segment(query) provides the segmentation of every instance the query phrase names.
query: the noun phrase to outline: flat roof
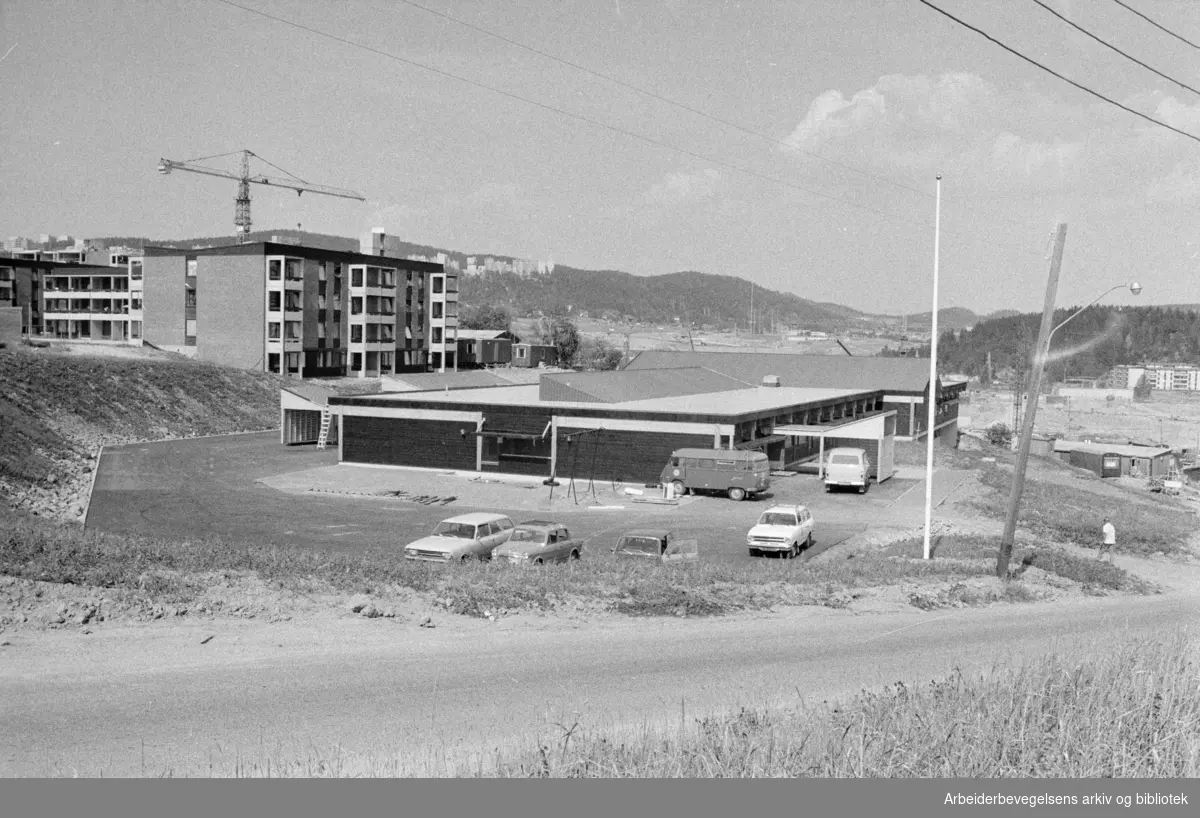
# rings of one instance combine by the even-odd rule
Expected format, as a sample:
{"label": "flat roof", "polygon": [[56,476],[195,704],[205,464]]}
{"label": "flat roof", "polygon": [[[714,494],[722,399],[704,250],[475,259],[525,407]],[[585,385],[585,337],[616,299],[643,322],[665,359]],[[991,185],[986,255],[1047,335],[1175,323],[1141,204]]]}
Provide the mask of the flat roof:
{"label": "flat roof", "polygon": [[[426,272],[444,272],[443,265],[438,263],[304,245],[298,245],[265,241],[220,245],[198,248],[181,248],[157,245],[146,245],[142,251],[144,257],[206,256],[238,256],[242,255],[285,256],[308,259],[341,261],[353,264],[394,268],[406,268]],[[452,272],[448,275],[458,275]]]}
{"label": "flat roof", "polygon": [[1150,458],[1172,453],[1173,449],[1167,447],[1130,445],[1126,444],[1112,444],[1100,442],[1072,441],[1059,439],[1055,441],[1053,448],[1055,452],[1063,452],[1078,451],[1095,454],[1116,454],[1124,457],[1145,458]]}
{"label": "flat roof", "polygon": [[330,399],[331,404],[349,406],[399,407],[408,404],[441,404],[448,409],[457,406],[485,405],[540,408],[554,414],[567,414],[572,409],[637,412],[641,413],[686,414],[733,416],[808,404],[819,404],[848,398],[881,394],[883,390],[756,387],[722,392],[654,398],[610,403],[571,401],[544,401],[539,398],[540,388],[536,383],[526,385],[461,389],[448,392],[406,392],[334,398]]}

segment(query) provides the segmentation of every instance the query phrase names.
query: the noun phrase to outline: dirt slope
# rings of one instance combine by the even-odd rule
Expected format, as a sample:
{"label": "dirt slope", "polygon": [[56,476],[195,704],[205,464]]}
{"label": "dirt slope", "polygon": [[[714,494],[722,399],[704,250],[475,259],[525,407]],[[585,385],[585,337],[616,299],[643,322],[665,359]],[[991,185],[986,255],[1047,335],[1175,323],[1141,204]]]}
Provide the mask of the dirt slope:
{"label": "dirt slope", "polygon": [[101,445],[274,428],[278,426],[279,377],[196,362],[181,357],[140,359],[68,354],[56,350],[15,348],[0,351],[0,497],[11,506],[62,519],[79,519],[97,453]]}

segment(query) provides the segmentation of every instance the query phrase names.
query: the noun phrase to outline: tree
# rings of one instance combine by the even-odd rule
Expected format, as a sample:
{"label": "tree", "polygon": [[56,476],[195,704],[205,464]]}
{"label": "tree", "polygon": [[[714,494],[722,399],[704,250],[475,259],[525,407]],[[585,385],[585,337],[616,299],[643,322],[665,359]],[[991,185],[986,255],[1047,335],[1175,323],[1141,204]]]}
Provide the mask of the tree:
{"label": "tree", "polygon": [[581,343],[577,358],[578,363],[583,369],[607,371],[616,369],[620,364],[623,357],[622,351],[602,339],[584,339]]}
{"label": "tree", "polygon": [[1013,435],[1012,429],[1006,424],[1002,422],[997,422],[988,427],[986,431],[986,436],[989,442],[993,445],[1007,448],[1011,446]]}
{"label": "tree", "polygon": [[563,314],[552,314],[544,317],[538,322],[537,330],[540,334],[542,343],[554,346],[557,352],[559,364],[565,367],[570,366],[574,363],[580,347],[580,337],[574,323]]}
{"label": "tree", "polygon": [[489,304],[469,311],[465,311],[460,321],[460,325],[463,329],[511,331],[511,315],[505,307],[494,307]]}

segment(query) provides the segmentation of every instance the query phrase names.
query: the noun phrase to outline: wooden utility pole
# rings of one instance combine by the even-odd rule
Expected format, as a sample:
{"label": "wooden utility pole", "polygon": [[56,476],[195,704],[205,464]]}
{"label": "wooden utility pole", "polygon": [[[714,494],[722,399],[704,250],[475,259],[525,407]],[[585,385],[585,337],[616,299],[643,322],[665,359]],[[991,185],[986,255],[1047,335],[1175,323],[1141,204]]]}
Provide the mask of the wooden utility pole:
{"label": "wooden utility pole", "polygon": [[1053,249],[1040,330],[1034,351],[1026,409],[1024,414],[1005,523],[997,561],[996,572],[998,577],[1007,582],[1020,501],[1031,443],[1043,369],[1053,326],[1056,295],[1067,227],[1066,223],[1060,223],[1057,228]]}

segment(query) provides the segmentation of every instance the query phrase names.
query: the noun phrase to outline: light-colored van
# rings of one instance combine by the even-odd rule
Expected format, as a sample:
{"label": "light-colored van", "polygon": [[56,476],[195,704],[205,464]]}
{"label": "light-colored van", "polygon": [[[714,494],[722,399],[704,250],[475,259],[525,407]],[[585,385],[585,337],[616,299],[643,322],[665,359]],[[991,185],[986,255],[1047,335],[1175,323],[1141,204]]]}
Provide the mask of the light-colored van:
{"label": "light-colored van", "polygon": [[871,463],[866,451],[860,448],[839,447],[833,449],[827,454],[824,470],[824,482],[827,493],[835,487],[856,487],[860,493],[865,494],[869,489]]}
{"label": "light-colored van", "polygon": [[660,477],[661,484],[673,484],[675,496],[683,496],[688,490],[722,492],[735,502],[765,490],[770,486],[770,465],[767,455],[763,452],[740,450],[686,448],[674,451]]}

